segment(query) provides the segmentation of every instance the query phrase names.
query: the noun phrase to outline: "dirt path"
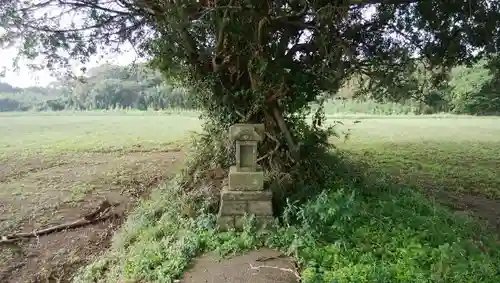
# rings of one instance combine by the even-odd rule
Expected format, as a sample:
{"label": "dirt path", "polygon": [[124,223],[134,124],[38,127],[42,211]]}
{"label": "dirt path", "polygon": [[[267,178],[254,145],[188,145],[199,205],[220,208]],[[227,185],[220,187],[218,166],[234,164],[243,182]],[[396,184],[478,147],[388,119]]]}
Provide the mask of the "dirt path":
{"label": "dirt path", "polygon": [[297,270],[296,265],[291,258],[281,257],[280,253],[274,250],[263,248],[240,255],[239,255],[219,261],[217,256],[210,254],[206,254],[195,260],[192,267],[184,274],[183,278],[179,280],[182,283],[220,282],[243,283],[295,283],[299,282],[299,274]]}
{"label": "dirt path", "polygon": [[119,152],[68,154],[55,157],[41,157],[19,160],[12,159],[0,164],[0,235],[16,232],[26,232],[76,220],[95,209],[105,199],[118,204],[114,210],[119,216],[100,223],[72,230],[55,233],[17,245],[0,245],[0,282],[68,282],[73,272],[109,246],[109,239],[113,232],[122,222],[126,214],[140,198],[146,196],[151,188],[170,177],[175,170],[182,164],[183,154],[177,150],[168,152],[139,152],[127,153]]}

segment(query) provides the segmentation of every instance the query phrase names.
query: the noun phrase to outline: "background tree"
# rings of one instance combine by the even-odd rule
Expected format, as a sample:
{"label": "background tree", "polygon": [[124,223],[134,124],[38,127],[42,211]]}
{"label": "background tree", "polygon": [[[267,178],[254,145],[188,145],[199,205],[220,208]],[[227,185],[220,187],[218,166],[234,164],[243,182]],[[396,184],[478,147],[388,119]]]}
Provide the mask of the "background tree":
{"label": "background tree", "polygon": [[3,91],[0,91],[0,111],[26,111],[31,110],[40,111],[51,110],[58,111],[66,109],[75,110],[108,109],[136,109],[145,110],[152,109],[157,110],[171,108],[179,108],[190,109],[194,107],[189,94],[186,90],[168,85],[160,74],[142,65],[128,67],[105,64],[89,70],[84,78],[77,79],[70,77],[64,77],[46,87],[15,88],[7,84],[3,84]]}
{"label": "background tree", "polygon": [[[22,41],[21,53],[31,58],[43,54],[48,67],[66,66],[68,56],[83,61],[98,50],[99,45],[115,46],[125,42],[134,44],[139,52],[152,58],[151,63],[166,75],[176,77],[179,82],[192,86],[196,91],[196,103],[203,108],[206,120],[205,130],[210,134],[202,139],[211,155],[204,155],[193,168],[204,166],[227,166],[229,145],[223,141],[228,128],[233,123],[265,123],[266,139],[261,147],[261,162],[273,183],[282,188],[285,180],[292,180],[298,185],[321,179],[324,171],[318,159],[325,152],[330,131],[324,127],[324,117],[319,106],[311,125],[304,120],[310,110],[310,103],[322,99],[323,89],[335,93],[351,76],[358,75],[368,81],[362,88],[377,91],[380,97],[403,92],[416,82],[411,76],[420,65],[430,72],[433,85],[441,87],[447,70],[454,65],[472,63],[482,56],[498,51],[499,41],[500,0],[470,0],[465,1],[409,0],[277,0],[166,1],[144,0],[44,0],[32,5],[20,1],[3,1],[0,24],[7,29],[3,42]],[[82,21],[61,27],[60,19],[72,14],[81,15]],[[41,13],[56,6],[59,12]]]}

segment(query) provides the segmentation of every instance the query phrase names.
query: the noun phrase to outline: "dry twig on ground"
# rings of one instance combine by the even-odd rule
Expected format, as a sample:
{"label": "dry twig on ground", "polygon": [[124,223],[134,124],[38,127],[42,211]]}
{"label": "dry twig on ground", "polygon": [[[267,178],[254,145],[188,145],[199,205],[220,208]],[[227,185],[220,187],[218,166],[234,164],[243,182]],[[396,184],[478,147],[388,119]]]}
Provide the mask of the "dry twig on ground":
{"label": "dry twig on ground", "polygon": [[99,206],[96,210],[89,214],[85,215],[81,218],[73,222],[56,225],[45,229],[39,230],[35,230],[31,232],[19,233],[9,235],[1,236],[0,240],[0,244],[5,244],[12,243],[20,241],[24,239],[35,238],[52,233],[69,229],[72,229],[95,223],[108,219],[115,214],[109,213],[112,207],[118,204],[112,204],[105,200]]}

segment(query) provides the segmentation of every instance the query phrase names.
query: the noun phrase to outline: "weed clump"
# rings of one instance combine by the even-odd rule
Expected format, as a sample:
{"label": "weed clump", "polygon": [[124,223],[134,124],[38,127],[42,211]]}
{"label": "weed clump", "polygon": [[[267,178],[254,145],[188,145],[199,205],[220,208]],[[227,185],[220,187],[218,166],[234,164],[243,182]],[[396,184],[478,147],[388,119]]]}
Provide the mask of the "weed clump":
{"label": "weed clump", "polygon": [[80,272],[74,282],[109,282],[126,281],[171,282],[181,276],[193,258],[208,251],[214,251],[223,256],[263,247],[275,248],[296,258],[301,268],[300,273],[304,282],[451,282],[500,282],[500,246],[497,237],[473,219],[458,216],[431,202],[410,188],[392,188],[379,176],[377,183],[365,178],[355,183],[332,177],[327,187],[322,187],[322,192],[305,201],[300,198],[284,202],[281,223],[276,222],[266,231],[257,231],[252,218],[248,217],[242,232],[218,232],[216,225],[216,215],[211,212],[207,202],[199,202],[195,207],[197,211],[194,217],[187,217],[181,213],[187,200],[178,179],[158,190],[151,200],[144,201],[131,216],[115,237],[110,251]]}
{"label": "weed clump", "polygon": [[290,220],[268,241],[272,246],[292,248],[302,267],[303,282],[461,282],[499,282],[500,248],[498,237],[489,232],[471,219],[461,218],[442,208],[433,204],[417,193],[404,189],[372,197],[367,196],[351,187],[343,188],[323,193],[302,206],[289,205],[285,214]]}

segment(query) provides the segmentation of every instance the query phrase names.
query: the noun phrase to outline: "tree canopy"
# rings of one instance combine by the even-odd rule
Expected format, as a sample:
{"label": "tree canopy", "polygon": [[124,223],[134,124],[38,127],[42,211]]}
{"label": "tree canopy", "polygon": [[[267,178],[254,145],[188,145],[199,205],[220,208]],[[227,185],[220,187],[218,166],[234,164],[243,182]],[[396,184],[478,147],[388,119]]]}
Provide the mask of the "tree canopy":
{"label": "tree canopy", "polygon": [[68,64],[67,58],[75,58],[84,62],[102,46],[118,48],[126,43],[132,45],[141,56],[149,57],[151,65],[196,90],[196,103],[204,109],[207,120],[206,129],[210,134],[212,156],[199,164],[228,165],[227,145],[220,142],[230,124],[238,122],[265,123],[267,137],[261,148],[261,162],[273,181],[318,179],[312,175],[320,171],[310,163],[315,154],[325,150],[329,131],[323,127],[324,118],[319,107],[311,126],[304,120],[310,110],[309,103],[320,99],[324,89],[335,93],[344,83],[355,75],[363,80],[363,89],[376,90],[381,97],[403,92],[416,83],[414,75],[418,69],[429,76],[431,85],[440,86],[446,79],[446,73],[453,66],[473,63],[480,59],[496,54],[500,45],[500,0],[338,0],[334,1],[316,0],[177,0],[65,0],[5,1],[1,2],[0,25],[6,29],[0,41],[5,44],[19,43],[21,55],[34,58],[42,54],[46,67],[57,68]]}

